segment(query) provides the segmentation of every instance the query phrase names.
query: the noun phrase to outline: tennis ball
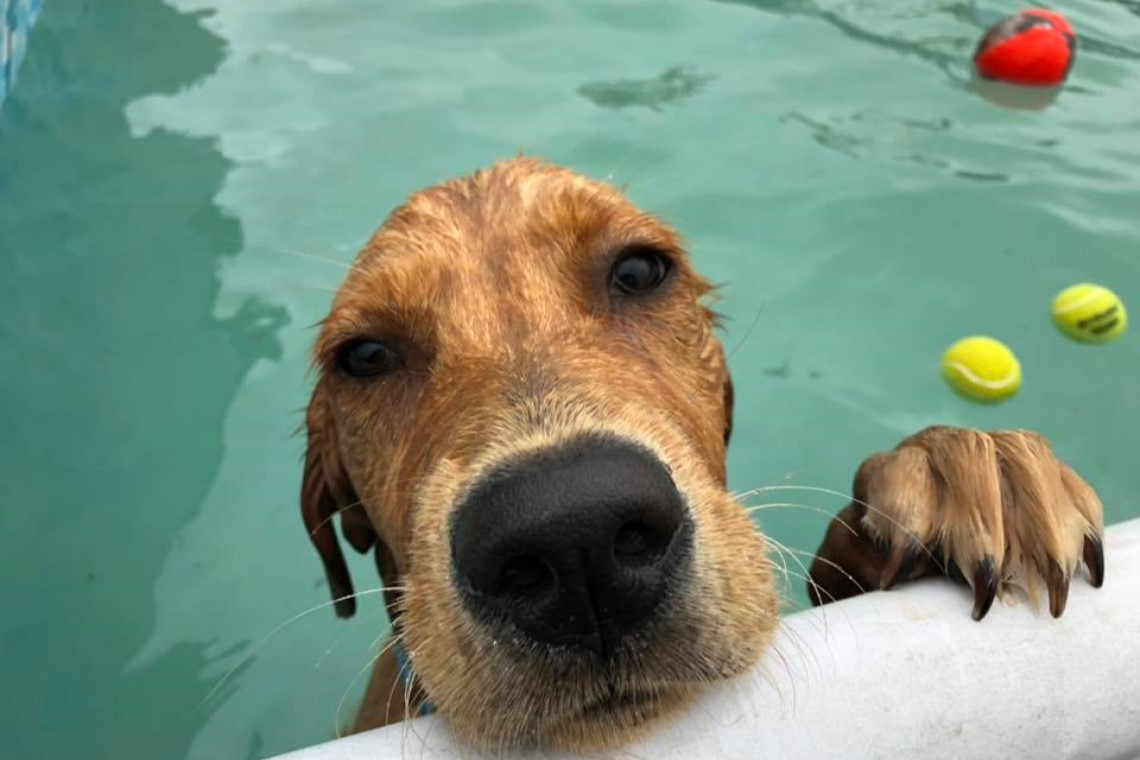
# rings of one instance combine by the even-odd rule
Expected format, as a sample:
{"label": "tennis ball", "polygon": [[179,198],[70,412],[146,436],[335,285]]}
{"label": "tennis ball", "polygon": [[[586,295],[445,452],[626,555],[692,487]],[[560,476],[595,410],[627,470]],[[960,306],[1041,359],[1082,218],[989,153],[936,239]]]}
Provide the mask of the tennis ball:
{"label": "tennis ball", "polygon": [[1121,299],[1109,289],[1094,284],[1082,283],[1067,288],[1057,294],[1052,303],[1052,314],[1055,322],[1060,329],[1072,338],[1088,343],[1105,343],[1118,337],[1125,331],[1127,324],[1127,314]]}
{"label": "tennis ball", "polygon": [[948,383],[957,391],[973,399],[985,401],[998,401],[1010,397],[1019,390],[1021,383],[1021,366],[1013,352],[1003,343],[991,337],[973,336],[962,339],[951,346],[945,353],[942,360],[942,372]]}

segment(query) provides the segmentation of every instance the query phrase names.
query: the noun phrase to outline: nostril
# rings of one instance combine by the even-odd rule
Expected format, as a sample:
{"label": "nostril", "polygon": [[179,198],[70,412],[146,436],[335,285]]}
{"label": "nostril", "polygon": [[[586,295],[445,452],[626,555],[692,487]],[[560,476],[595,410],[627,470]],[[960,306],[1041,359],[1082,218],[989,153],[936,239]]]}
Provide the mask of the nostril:
{"label": "nostril", "polygon": [[540,595],[554,585],[554,574],[550,567],[537,556],[524,555],[513,558],[506,563],[501,573],[498,586],[498,594],[519,598],[532,598]]}
{"label": "nostril", "polygon": [[661,557],[667,549],[672,535],[637,520],[632,520],[621,526],[614,537],[613,549],[615,558],[619,563],[630,566],[642,566],[652,563]]}

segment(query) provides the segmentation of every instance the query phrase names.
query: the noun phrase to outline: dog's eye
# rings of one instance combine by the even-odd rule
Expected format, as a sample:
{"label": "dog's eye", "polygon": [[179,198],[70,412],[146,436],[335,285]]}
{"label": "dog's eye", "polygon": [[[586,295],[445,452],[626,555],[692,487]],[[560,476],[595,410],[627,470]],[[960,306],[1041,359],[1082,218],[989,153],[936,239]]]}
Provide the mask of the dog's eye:
{"label": "dog's eye", "polygon": [[623,251],[613,266],[610,273],[610,286],[617,294],[632,295],[642,295],[651,292],[663,283],[671,268],[671,261],[661,253],[649,247],[636,246]]}
{"label": "dog's eye", "polygon": [[397,368],[400,362],[400,356],[394,347],[387,343],[375,340],[363,339],[348,343],[340,351],[337,359],[339,368],[347,374],[356,377],[374,377],[391,371]]}

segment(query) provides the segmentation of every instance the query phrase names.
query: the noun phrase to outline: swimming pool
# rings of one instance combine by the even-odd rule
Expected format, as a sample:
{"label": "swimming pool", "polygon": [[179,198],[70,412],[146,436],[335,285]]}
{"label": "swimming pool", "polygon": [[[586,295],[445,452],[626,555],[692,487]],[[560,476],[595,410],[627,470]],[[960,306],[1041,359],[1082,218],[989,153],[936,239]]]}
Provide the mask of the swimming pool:
{"label": "swimming pool", "polygon": [[[1106,347],[1067,342],[1048,322],[1049,299],[1063,286],[1085,280],[1107,284],[1140,309],[1140,14],[1134,3],[1078,0],[1063,8],[1083,36],[1078,62],[1064,94],[1045,112],[1006,111],[980,98],[968,87],[968,58],[980,30],[1016,4],[817,2],[360,3],[353,0],[207,0],[64,2],[47,1],[14,92],[0,111],[0,247],[8,268],[0,280],[3,522],[0,565],[11,590],[0,627],[5,647],[0,712],[12,757],[260,757],[329,738],[339,705],[385,622],[376,596],[347,624],[323,609],[280,630],[203,705],[202,699],[266,632],[327,597],[320,567],[297,517],[301,443],[293,434],[307,397],[306,347],[354,250],[408,192],[524,150],[627,185],[634,200],[680,227],[704,272],[721,283],[738,401],[729,472],[734,489],[786,483],[845,490],[860,459],[930,422],[1039,428],[1100,491],[1111,522],[1136,515],[1140,348],[1135,332]],[[1023,392],[1001,406],[975,406],[952,395],[938,376],[938,356],[952,340],[979,331],[1009,341],[1025,365]],[[775,507],[759,513],[765,529],[784,544],[811,551],[822,535],[825,515]],[[837,510],[836,497],[782,494],[778,500]],[[369,578],[370,561],[357,561],[357,578]]]}

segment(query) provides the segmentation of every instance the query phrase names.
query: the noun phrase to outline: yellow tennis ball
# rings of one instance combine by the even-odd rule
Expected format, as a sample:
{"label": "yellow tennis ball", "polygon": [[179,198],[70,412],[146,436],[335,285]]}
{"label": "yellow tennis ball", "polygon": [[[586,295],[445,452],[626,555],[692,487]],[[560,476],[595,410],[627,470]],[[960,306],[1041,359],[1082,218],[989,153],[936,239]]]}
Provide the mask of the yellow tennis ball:
{"label": "yellow tennis ball", "polygon": [[942,360],[942,369],[944,377],[953,388],[967,396],[982,401],[997,401],[1010,397],[1019,390],[1021,383],[1021,368],[1019,362],[1009,347],[994,338],[981,336],[973,336],[962,339],[951,346],[945,353]]}
{"label": "yellow tennis ball", "polygon": [[1088,343],[1104,343],[1119,337],[1127,327],[1127,314],[1123,303],[1115,293],[1104,287],[1092,284],[1083,283],[1071,286],[1058,293],[1052,304],[1052,315],[1057,326],[1070,337]]}

